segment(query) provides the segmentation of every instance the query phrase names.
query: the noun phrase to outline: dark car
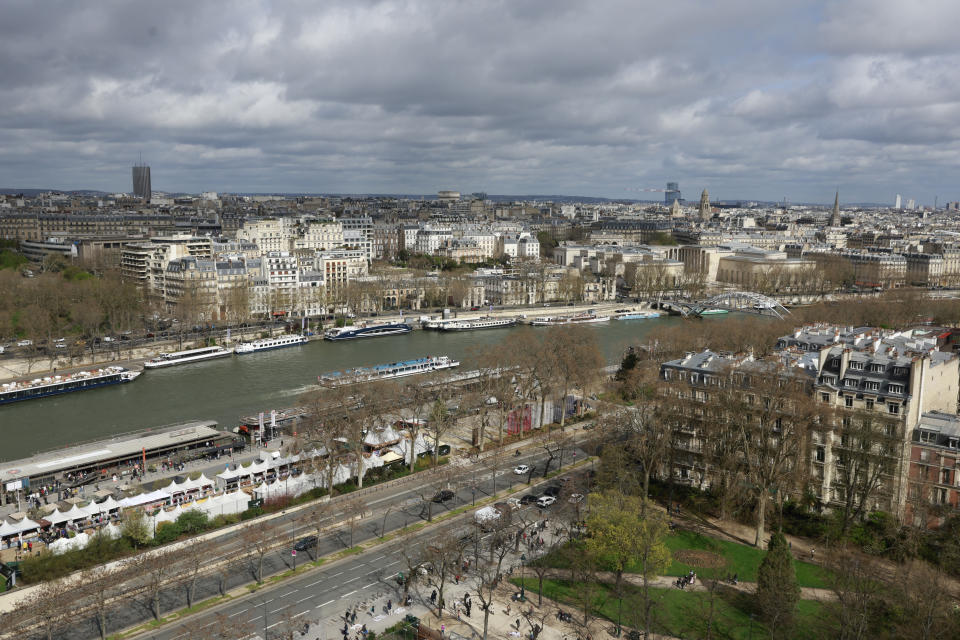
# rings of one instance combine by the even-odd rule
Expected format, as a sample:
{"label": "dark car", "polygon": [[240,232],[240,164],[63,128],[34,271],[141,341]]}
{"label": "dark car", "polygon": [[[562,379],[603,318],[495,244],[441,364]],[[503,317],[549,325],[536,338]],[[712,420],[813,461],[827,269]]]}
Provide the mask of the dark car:
{"label": "dark car", "polygon": [[523,505],[527,505],[536,503],[536,502],[540,496],[532,494],[528,494],[520,497],[520,503]]}
{"label": "dark car", "polygon": [[559,486],[549,486],[544,489],[543,495],[547,496],[556,497],[558,496],[561,490]]}
{"label": "dark car", "polygon": [[454,491],[448,489],[444,489],[437,492],[432,498],[432,502],[437,503],[445,502],[453,499],[455,495]]}
{"label": "dark car", "polygon": [[293,548],[297,551],[305,551],[316,547],[319,539],[315,536],[308,536],[296,542]]}

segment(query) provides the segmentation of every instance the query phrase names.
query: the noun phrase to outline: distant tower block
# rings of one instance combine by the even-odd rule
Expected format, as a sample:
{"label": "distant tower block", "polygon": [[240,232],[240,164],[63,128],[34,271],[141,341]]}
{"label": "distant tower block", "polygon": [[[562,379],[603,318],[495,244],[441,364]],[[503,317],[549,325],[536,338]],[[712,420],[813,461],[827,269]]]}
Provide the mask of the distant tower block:
{"label": "distant tower block", "polygon": [[705,221],[709,220],[712,215],[709,199],[708,190],[704,189],[701,195],[698,211],[700,220]]}
{"label": "distant tower block", "polygon": [[681,193],[677,182],[668,182],[666,186],[664,198],[664,206],[670,206],[673,202],[682,200]]}
{"label": "distant tower block", "polygon": [[902,208],[902,199],[900,194],[896,194],[894,209],[898,210]]}
{"label": "distant tower block", "polygon": [[142,164],[137,164],[132,168],[133,188],[134,197],[141,199],[144,203],[150,203],[152,192],[151,182],[150,167]]}
{"label": "distant tower block", "polygon": [[841,226],[841,220],[839,202],[838,190],[835,195],[835,200],[832,212],[829,223],[830,226],[837,227]]}

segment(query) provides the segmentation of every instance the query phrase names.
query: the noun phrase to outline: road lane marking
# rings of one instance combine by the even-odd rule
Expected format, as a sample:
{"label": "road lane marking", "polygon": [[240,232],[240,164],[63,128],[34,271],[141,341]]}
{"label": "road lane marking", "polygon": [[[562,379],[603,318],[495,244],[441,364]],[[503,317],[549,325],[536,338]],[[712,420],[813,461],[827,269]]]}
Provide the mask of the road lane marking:
{"label": "road lane marking", "polygon": [[312,599],[314,596],[311,595],[304,598],[295,602],[295,604],[299,604],[308,600]]}
{"label": "road lane marking", "polygon": [[361,590],[364,590],[376,585],[377,584],[378,584],[377,582],[373,582],[361,588]]}
{"label": "road lane marking", "polygon": [[316,585],[324,581],[322,579],[315,582],[305,585],[306,586],[303,588],[308,588]]}
{"label": "road lane marking", "polygon": [[278,598],[283,598],[293,594],[296,593],[297,590],[293,590],[285,594],[278,596]]}
{"label": "road lane marking", "polygon": [[231,618],[246,612],[250,609],[244,609],[228,616],[229,617]]}
{"label": "road lane marking", "polygon": [[316,608],[319,609],[326,605],[333,603],[336,600],[330,600],[317,606]]}

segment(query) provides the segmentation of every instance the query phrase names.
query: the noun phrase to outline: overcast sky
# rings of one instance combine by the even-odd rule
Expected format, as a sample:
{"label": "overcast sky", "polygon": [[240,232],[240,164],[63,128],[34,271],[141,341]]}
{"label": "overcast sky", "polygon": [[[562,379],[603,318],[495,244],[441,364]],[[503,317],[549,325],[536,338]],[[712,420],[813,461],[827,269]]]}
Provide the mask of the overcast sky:
{"label": "overcast sky", "polygon": [[534,1],[472,2],[258,1],[44,2],[0,0],[0,187],[131,190],[131,167],[140,152],[151,169],[154,190],[184,191],[430,193],[443,189],[509,194],[554,194],[660,198],[633,191],[677,180],[687,200],[708,187],[712,197],[829,202],[838,186],[844,201],[891,202],[896,192],[922,203],[960,199],[960,1],[850,0],[843,2],[720,1]]}

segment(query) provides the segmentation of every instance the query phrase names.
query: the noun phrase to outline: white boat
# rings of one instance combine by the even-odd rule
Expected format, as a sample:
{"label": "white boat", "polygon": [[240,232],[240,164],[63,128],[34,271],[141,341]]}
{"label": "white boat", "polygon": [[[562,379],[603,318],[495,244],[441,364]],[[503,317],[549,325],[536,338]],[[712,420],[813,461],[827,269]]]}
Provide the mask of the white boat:
{"label": "white boat", "polygon": [[163,353],[154,358],[144,362],[144,368],[159,368],[224,357],[228,357],[233,354],[231,350],[218,346],[214,346],[169,353]]}
{"label": "white boat", "polygon": [[287,334],[285,335],[263,339],[259,339],[252,342],[244,342],[235,347],[234,352],[239,355],[274,349],[301,345],[308,342],[308,337],[297,334]]}
{"label": "white boat", "polygon": [[406,323],[400,322],[388,322],[371,324],[363,323],[356,325],[329,329],[324,335],[324,339],[332,341],[355,339],[403,334],[408,333],[412,331],[412,327]]}
{"label": "white boat", "polygon": [[0,404],[2,404],[89,389],[116,384],[130,382],[139,376],[141,372],[131,371],[119,366],[110,366],[101,369],[80,371],[69,375],[58,375],[35,379],[31,381],[16,381],[0,385]]}
{"label": "white boat", "polygon": [[374,366],[367,368],[358,368],[344,371],[325,374],[318,376],[318,380],[321,385],[336,386],[396,378],[427,373],[457,367],[461,363],[445,356],[430,356],[418,359]]}
{"label": "white boat", "polygon": [[487,329],[502,328],[515,326],[518,322],[518,318],[497,318],[484,316],[480,318],[448,321],[437,327],[440,331],[463,331]]}
{"label": "white boat", "polygon": [[544,317],[534,319],[529,323],[533,326],[548,326],[574,324],[589,323],[598,323],[610,321],[610,316],[599,316],[594,313],[590,312],[568,316]]}
{"label": "white boat", "polygon": [[655,311],[637,311],[628,309],[626,310],[618,310],[614,312],[614,318],[618,320],[625,320],[648,319],[660,317],[660,313]]}
{"label": "white boat", "polygon": [[715,308],[711,309],[705,309],[698,314],[702,316],[705,315],[721,315],[728,314],[728,310],[724,309],[718,309]]}

